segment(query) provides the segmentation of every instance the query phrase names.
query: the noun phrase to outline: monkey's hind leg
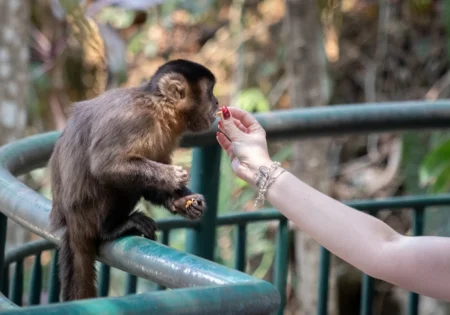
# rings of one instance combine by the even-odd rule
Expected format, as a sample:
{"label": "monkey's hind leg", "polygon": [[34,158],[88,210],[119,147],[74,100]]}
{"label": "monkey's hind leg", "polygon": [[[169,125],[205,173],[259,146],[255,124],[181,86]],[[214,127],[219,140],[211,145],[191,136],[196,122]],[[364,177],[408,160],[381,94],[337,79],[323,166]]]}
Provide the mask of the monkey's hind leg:
{"label": "monkey's hind leg", "polygon": [[119,225],[111,227],[111,224],[105,224],[101,237],[102,241],[112,241],[116,239],[124,236],[137,235],[141,235],[147,239],[156,240],[156,224],[154,220],[142,213],[138,211],[136,211],[129,216],[125,222]]}
{"label": "monkey's hind leg", "polygon": [[76,227],[69,224],[68,231],[65,231],[61,240],[59,255],[58,259],[59,261],[62,300],[67,301],[91,298],[96,297],[96,275],[95,262],[98,242],[90,238],[84,237]]}

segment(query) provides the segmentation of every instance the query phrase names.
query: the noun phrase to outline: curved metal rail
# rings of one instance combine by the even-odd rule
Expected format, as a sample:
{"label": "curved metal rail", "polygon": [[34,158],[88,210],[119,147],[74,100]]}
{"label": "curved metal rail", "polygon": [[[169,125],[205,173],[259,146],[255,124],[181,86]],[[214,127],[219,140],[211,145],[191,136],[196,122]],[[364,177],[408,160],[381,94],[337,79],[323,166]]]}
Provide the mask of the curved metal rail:
{"label": "curved metal rail", "polygon": [[[266,131],[268,140],[279,140],[333,136],[338,136],[346,134],[358,134],[374,132],[435,129],[450,128],[450,100],[440,100],[438,101],[415,101],[380,103],[355,104],[283,110],[255,114],[256,118]],[[216,126],[213,128],[200,134],[187,133],[181,144],[184,147],[192,147],[210,145],[216,143],[215,135],[217,130]]]}

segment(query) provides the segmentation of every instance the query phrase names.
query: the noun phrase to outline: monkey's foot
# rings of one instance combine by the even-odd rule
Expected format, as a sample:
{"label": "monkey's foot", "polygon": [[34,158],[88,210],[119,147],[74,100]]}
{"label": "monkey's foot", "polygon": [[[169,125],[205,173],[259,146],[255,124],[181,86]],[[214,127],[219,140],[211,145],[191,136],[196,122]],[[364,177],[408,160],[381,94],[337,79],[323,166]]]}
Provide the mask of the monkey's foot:
{"label": "monkey's foot", "polygon": [[201,217],[206,208],[206,203],[203,195],[197,194],[193,194],[195,195],[190,195],[182,197],[178,199],[174,200],[170,208],[171,211],[179,214],[189,219],[196,219]]}
{"label": "monkey's foot", "polygon": [[135,230],[137,231],[137,234],[141,235],[147,239],[156,240],[156,229],[157,229],[155,221],[141,212],[134,212],[130,217],[129,219],[133,225]]}

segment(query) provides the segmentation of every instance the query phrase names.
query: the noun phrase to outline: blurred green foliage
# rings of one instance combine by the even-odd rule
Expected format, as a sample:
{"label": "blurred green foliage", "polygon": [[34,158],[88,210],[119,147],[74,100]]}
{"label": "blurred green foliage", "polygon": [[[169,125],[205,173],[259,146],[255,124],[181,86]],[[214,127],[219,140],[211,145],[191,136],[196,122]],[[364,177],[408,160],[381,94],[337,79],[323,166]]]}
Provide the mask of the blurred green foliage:
{"label": "blurred green foliage", "polygon": [[434,193],[441,193],[448,192],[450,188],[450,138],[441,142],[433,148],[430,151],[426,156],[420,168],[419,173],[420,183],[423,187],[427,187],[429,192]]}
{"label": "blurred green foliage", "polygon": [[270,105],[268,100],[261,90],[258,88],[250,88],[239,92],[237,99],[237,106],[247,111],[252,112],[266,112],[271,110]]}

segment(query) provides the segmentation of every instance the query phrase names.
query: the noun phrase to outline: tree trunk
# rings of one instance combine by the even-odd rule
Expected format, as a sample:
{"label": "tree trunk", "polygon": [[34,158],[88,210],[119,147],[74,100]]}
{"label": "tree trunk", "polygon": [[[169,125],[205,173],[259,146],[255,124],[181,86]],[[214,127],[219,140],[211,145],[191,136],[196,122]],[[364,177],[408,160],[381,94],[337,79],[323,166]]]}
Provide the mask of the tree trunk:
{"label": "tree trunk", "polygon": [[[288,52],[286,67],[289,83],[289,95],[292,107],[307,107],[327,105],[329,97],[327,70],[327,58],[324,50],[322,28],[317,1],[287,0],[286,20],[287,32],[287,48]],[[319,271],[319,251],[321,246],[302,231],[296,231],[295,241],[296,245],[297,275],[296,294],[301,309],[298,314],[307,315],[317,314],[318,275]],[[292,172],[302,180],[313,187],[325,193],[328,192],[327,155],[330,139],[296,141],[293,148],[294,154],[294,160],[292,168]],[[329,314],[337,314],[336,285],[336,280],[332,276],[329,283],[330,287],[329,302]]]}
{"label": "tree trunk", "polygon": [[[0,3],[0,27],[1,31],[0,40],[0,145],[13,141],[23,136],[26,123],[26,103],[28,87],[28,62],[29,58],[28,43],[28,35],[29,11],[30,1],[26,0],[2,0]],[[24,243],[26,235],[26,231],[10,220],[8,222],[8,247],[12,245]]]}

